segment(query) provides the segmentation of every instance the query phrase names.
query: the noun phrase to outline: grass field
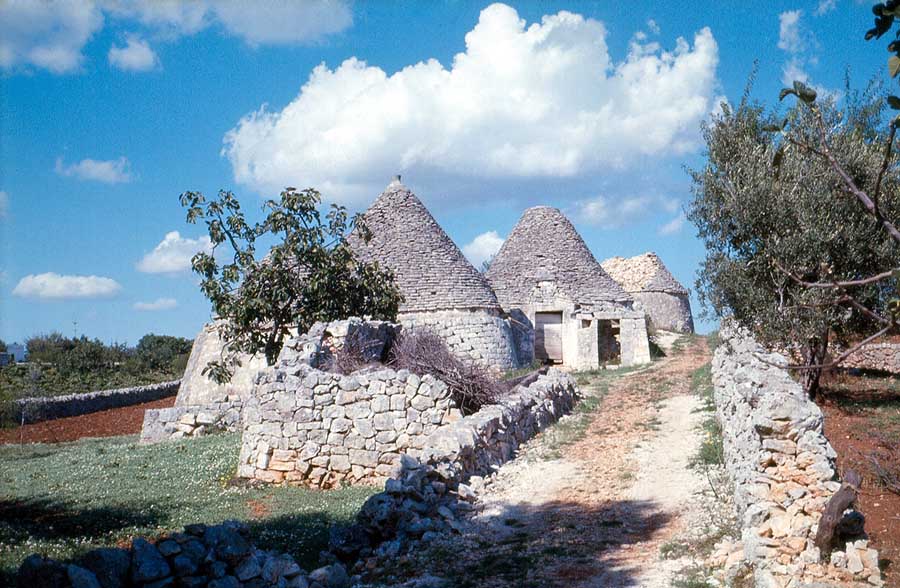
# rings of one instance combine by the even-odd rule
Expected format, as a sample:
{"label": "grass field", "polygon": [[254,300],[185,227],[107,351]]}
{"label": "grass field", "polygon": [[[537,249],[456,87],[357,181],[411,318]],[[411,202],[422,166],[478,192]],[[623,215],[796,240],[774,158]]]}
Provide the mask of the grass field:
{"label": "grass field", "polygon": [[95,547],[126,543],[133,535],[154,536],[194,522],[213,523],[236,518],[248,522],[258,547],[289,552],[308,568],[316,564],[319,551],[326,546],[330,525],[349,523],[367,497],[377,490],[369,487],[344,488],[328,492],[288,487],[237,488],[226,485],[235,472],[241,438],[236,434],[224,434],[147,446],[137,445],[135,437],[119,437],[53,445],[0,446],[0,585],[10,585],[10,576],[26,556],[35,552],[61,559],[74,557]]}

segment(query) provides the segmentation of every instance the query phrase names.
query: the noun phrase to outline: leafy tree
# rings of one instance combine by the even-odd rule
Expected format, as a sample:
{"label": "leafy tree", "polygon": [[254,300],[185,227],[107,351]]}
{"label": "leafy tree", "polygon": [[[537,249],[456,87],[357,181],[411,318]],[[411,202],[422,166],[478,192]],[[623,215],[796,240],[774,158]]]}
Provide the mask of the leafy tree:
{"label": "leafy tree", "polygon": [[5,352],[8,350],[7,345],[1,338],[0,340],[0,352]]}
{"label": "leafy tree", "polygon": [[165,370],[173,368],[175,363],[179,363],[191,353],[192,340],[179,337],[160,335],[150,333],[141,338],[135,348],[134,353],[136,359],[141,368],[152,370]]}
{"label": "leafy tree", "polygon": [[[883,167],[885,134],[881,124],[885,105],[872,86],[864,93],[849,93],[841,110],[829,99],[811,108],[816,93],[801,83],[781,94],[797,96],[800,102],[782,118],[749,101],[746,94],[736,109],[727,108],[703,129],[709,159],[704,169],[691,171],[694,196],[688,212],[708,250],[697,284],[702,300],[719,316],[730,315],[753,331],[765,343],[800,349],[803,359],[802,382],[810,396],[815,396],[829,341],[835,337],[844,342],[886,326],[883,314],[896,294],[897,280],[870,281],[865,279],[900,264],[900,249],[877,218],[848,193],[847,183],[835,171],[834,160],[858,188],[881,194],[880,209],[883,216],[900,218],[900,178],[894,166]],[[822,284],[841,284],[840,288],[826,287]]]}
{"label": "leafy tree", "polygon": [[[382,269],[377,262],[365,262],[355,256],[348,239],[351,232],[367,242],[371,235],[359,215],[350,218],[345,208],[333,205],[323,218],[318,209],[322,198],[317,190],[286,188],[277,200],[267,200],[263,206],[266,217],[262,222],[252,224],[247,221],[238,201],[230,191],[220,191],[216,200],[207,201],[200,192],[184,192],[180,201],[187,210],[187,222],[205,221],[213,246],[213,253],[199,252],[192,260],[193,269],[202,279],[201,290],[211,302],[215,313],[222,319],[220,334],[227,350],[221,361],[212,361],[204,370],[215,382],[229,381],[238,362],[237,356],[240,352],[253,354],[262,351],[271,366],[277,358],[284,339],[294,327],[303,333],[317,321],[339,320],[354,316],[367,316],[381,320],[395,320],[401,297],[390,272]],[[275,240],[274,244],[263,259],[257,260],[257,244],[262,239]],[[222,246],[230,250],[229,259],[220,265],[215,253]]]}

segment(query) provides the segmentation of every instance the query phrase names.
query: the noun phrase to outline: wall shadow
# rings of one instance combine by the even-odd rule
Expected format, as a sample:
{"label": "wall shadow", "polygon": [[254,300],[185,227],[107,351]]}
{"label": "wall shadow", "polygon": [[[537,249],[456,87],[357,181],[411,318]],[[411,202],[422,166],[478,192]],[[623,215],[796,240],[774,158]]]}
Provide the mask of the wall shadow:
{"label": "wall shadow", "polygon": [[539,505],[511,504],[492,514],[478,514],[465,523],[463,533],[422,546],[422,554],[405,572],[414,575],[428,574],[447,581],[449,587],[472,588],[485,586],[528,588],[595,586],[639,586],[641,572],[629,557],[641,543],[651,540],[672,518],[652,503],[641,501],[617,501],[594,507],[568,502],[552,502]]}

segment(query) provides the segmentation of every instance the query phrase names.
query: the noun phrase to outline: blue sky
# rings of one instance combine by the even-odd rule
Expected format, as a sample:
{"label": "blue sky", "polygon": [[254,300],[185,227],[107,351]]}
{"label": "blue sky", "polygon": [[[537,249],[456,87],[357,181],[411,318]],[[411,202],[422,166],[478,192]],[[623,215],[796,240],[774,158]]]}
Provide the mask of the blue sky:
{"label": "blue sky", "polygon": [[184,190],[233,189],[250,211],[285,184],[319,187],[329,199],[363,210],[397,172],[424,201],[454,240],[477,262],[509,232],[526,206],[549,203],[567,212],[598,259],[657,251],[678,279],[691,289],[704,250],[680,212],[690,193],[685,168],[703,165],[699,125],[722,99],[738,102],[755,59],[760,65],[753,95],[772,104],[784,80],[802,78],[824,91],[840,91],[848,67],[855,87],[884,72],[885,45],[861,40],[872,19],[868,5],[849,0],[790,2],[655,2],[652,12],[628,8],[620,2],[410,2],[272,1],[267,3],[207,2],[72,1],[51,3],[11,0],[0,6],[0,110],[0,337],[8,342],[55,330],[132,343],[147,332],[192,337],[211,314],[186,264],[191,252],[204,247],[202,228],[186,224],[177,196]]}

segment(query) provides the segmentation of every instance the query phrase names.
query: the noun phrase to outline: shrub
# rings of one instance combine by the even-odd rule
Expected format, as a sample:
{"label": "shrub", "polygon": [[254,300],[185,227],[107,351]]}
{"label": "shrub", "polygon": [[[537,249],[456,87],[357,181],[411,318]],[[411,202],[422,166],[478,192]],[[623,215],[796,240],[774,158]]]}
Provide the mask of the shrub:
{"label": "shrub", "polygon": [[425,329],[417,329],[403,332],[392,346],[390,364],[396,369],[406,369],[419,376],[430,374],[448,385],[451,395],[457,406],[464,414],[472,414],[484,405],[492,403],[503,393],[504,388],[483,366],[470,362],[465,362],[452,353],[443,339],[432,331]]}

